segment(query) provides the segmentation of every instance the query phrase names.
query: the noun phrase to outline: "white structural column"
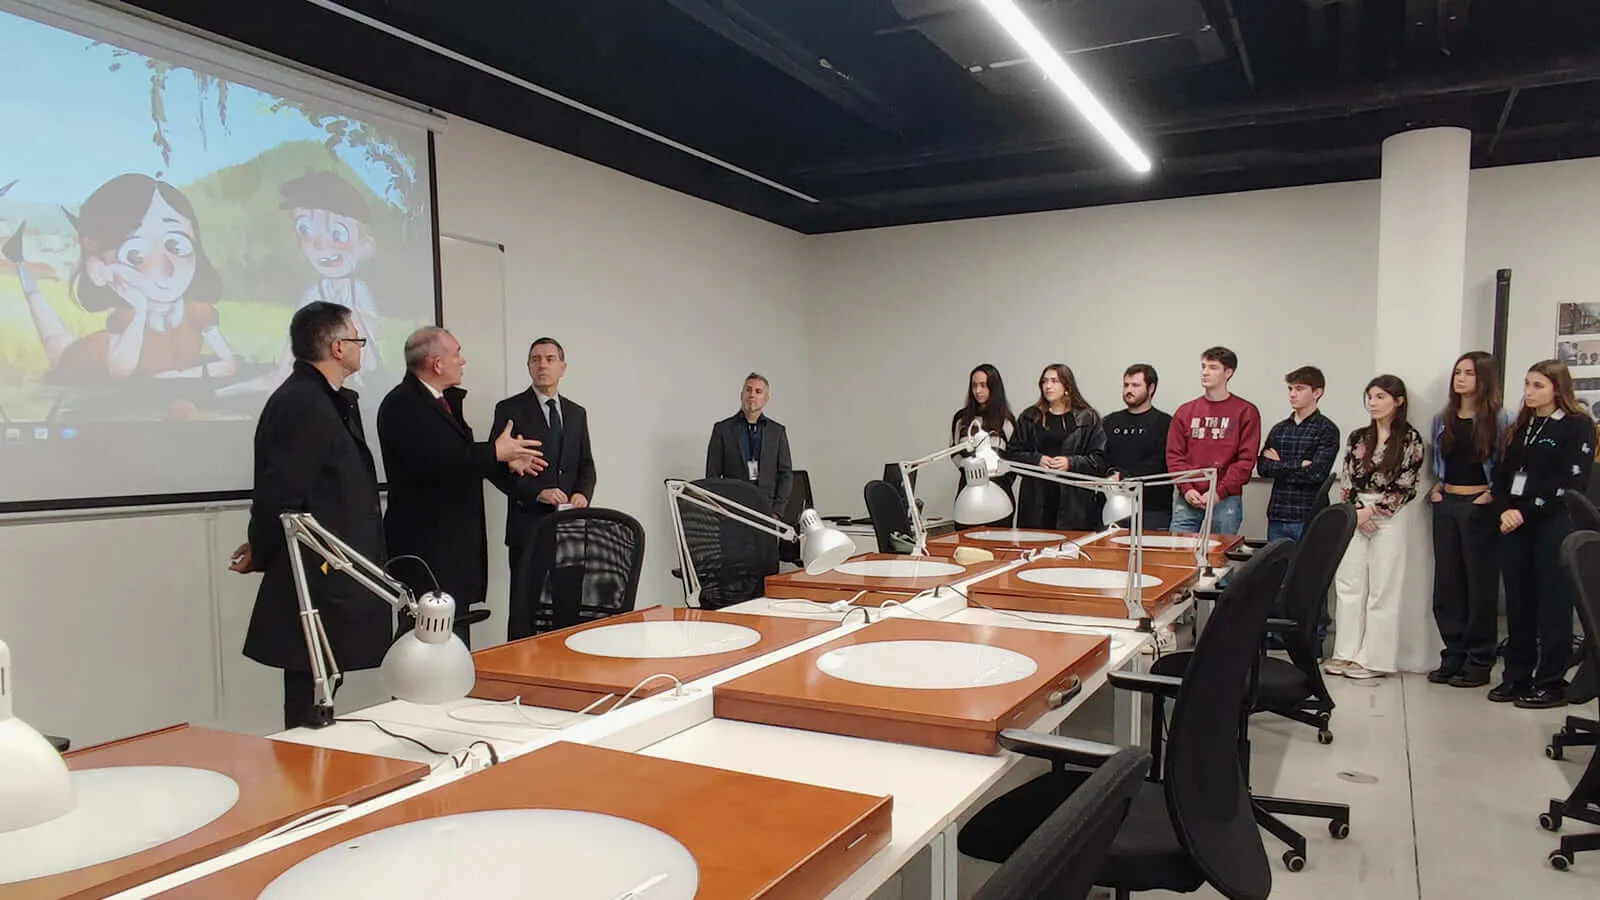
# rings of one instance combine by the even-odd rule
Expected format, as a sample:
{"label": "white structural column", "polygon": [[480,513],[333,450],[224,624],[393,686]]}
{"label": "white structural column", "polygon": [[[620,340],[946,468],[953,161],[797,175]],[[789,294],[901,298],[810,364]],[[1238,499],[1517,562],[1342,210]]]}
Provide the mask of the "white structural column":
{"label": "white structural column", "polygon": [[[1432,128],[1396,134],[1383,143],[1375,345],[1376,372],[1398,375],[1409,391],[1409,417],[1431,449],[1430,422],[1447,401],[1451,366],[1462,351],[1464,278],[1471,146],[1469,131],[1458,128]],[[1399,621],[1399,665],[1405,671],[1425,671],[1437,665],[1440,643],[1432,617],[1432,557],[1431,516],[1425,491],[1432,482],[1431,455],[1417,499],[1401,515],[1407,538],[1405,587]]]}

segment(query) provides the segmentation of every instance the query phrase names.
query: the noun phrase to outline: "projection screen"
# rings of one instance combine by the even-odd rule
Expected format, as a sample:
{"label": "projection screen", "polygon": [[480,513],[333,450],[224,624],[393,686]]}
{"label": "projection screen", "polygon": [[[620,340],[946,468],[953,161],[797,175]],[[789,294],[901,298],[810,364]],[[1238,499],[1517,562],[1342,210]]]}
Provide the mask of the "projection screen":
{"label": "projection screen", "polygon": [[289,372],[288,321],[299,306],[320,299],[348,305],[368,343],[361,371],[346,384],[359,392],[370,444],[379,401],[404,373],[401,345],[412,328],[438,320],[430,127],[437,118],[143,19],[84,3],[0,0],[0,134],[6,135],[0,148],[0,512],[223,498],[250,489],[254,422],[265,399]]}

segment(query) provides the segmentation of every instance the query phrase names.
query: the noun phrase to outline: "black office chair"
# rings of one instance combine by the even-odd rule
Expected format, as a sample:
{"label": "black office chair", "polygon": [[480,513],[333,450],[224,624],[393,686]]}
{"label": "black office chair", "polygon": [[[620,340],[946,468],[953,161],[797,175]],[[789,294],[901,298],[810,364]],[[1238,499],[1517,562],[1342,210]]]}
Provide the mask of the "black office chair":
{"label": "black office chair", "polygon": [[[1327,744],[1333,740],[1330,724],[1335,704],[1327,688],[1318,659],[1316,629],[1339,566],[1356,529],[1357,515],[1352,505],[1342,504],[1327,506],[1311,520],[1293,550],[1293,557],[1274,614],[1280,621],[1272,623],[1272,631],[1280,635],[1288,660],[1265,654],[1260,658],[1254,712],[1271,713],[1318,728],[1318,743]],[[1151,665],[1151,673],[1182,676],[1189,653],[1168,653]]]}
{"label": "black office chair", "polygon": [[[1175,700],[1164,746],[1159,732],[1152,735],[1153,767],[1161,780],[1142,784],[1094,882],[1114,889],[1119,900],[1136,891],[1159,890],[1191,892],[1208,883],[1233,900],[1263,900],[1270,894],[1272,877],[1239,756],[1244,724],[1238,699],[1258,656],[1260,636],[1289,566],[1290,541],[1278,541],[1263,548],[1239,568],[1196,646],[1185,678],[1114,672],[1108,678],[1115,687],[1151,694],[1159,711],[1165,699]],[[1081,767],[1095,768],[1108,758],[1105,746],[1047,734],[1006,729],[1000,740],[1003,747],[1052,762],[1053,771],[1005,794],[985,807],[959,832],[960,852],[994,862],[1005,862],[1060,802],[1085,782]]]}
{"label": "black office chair", "polygon": [[1014,851],[1004,865],[980,887],[972,900],[1081,900],[1087,896],[1150,765],[1150,755],[1141,748],[1105,748],[1111,755]]}
{"label": "black office chair", "polygon": [[[872,523],[879,553],[909,553],[904,541],[909,539],[912,531],[907,504],[903,494],[895,485],[883,480],[874,480],[866,483],[863,491],[865,504]],[[897,542],[894,537],[899,534],[903,542]]]}
{"label": "black office chair", "polygon": [[[773,536],[678,498],[685,539],[701,587],[700,608],[715,609],[763,596],[765,579],[779,570],[779,540]],[[694,480],[694,485],[765,515],[772,513],[770,501],[760,489],[747,481],[723,478]],[[674,570],[674,576],[682,578],[681,559],[679,568]]]}
{"label": "black office chair", "polygon": [[[1568,703],[1572,705],[1586,704],[1600,695],[1600,664],[1596,664],[1594,654],[1589,650],[1597,639],[1597,634],[1593,626],[1584,622],[1584,646],[1579,655],[1580,663],[1567,692]],[[1600,719],[1568,715],[1560,731],[1552,735],[1544,753],[1549,759],[1560,760],[1565,757],[1565,748],[1576,746],[1600,746]],[[1574,492],[1563,493],[1576,530],[1600,532],[1600,509],[1585,495]]]}
{"label": "black office chair", "polygon": [[[804,470],[793,470],[792,474],[791,491],[784,509],[777,511],[777,517],[791,526],[797,526],[801,514],[807,509],[815,506],[808,472]],[[801,561],[798,541],[780,541],[780,561],[798,565]]]}
{"label": "black office chair", "polygon": [[[1578,598],[1577,610],[1586,633],[1592,636],[1600,633],[1600,531],[1582,530],[1569,535],[1562,543],[1561,562],[1565,574],[1571,580]],[[1559,830],[1568,818],[1600,826],[1600,751],[1592,756],[1580,780],[1564,800],[1551,800],[1547,811],[1539,816],[1540,825],[1550,831]],[[1558,849],[1549,853],[1548,860],[1555,869],[1565,870],[1571,866],[1577,853],[1600,850],[1600,831],[1583,834],[1562,836]],[[1600,645],[1592,640],[1586,646],[1587,664],[1600,667]]]}
{"label": "black office chair", "polygon": [[512,596],[507,620],[509,641],[629,611],[634,608],[645,548],[644,528],[636,519],[618,510],[591,508],[558,511],[543,517],[520,562],[523,596]]}

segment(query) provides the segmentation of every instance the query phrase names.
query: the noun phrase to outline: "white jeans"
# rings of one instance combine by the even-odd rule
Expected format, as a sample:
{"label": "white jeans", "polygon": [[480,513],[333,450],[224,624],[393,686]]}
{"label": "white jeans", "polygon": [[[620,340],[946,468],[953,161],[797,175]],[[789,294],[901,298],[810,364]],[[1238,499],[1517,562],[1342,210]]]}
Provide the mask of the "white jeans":
{"label": "white jeans", "polygon": [[1406,560],[1406,536],[1403,529],[1396,527],[1393,519],[1374,516],[1378,529],[1369,535],[1357,529],[1337,571],[1334,658],[1354,662],[1374,671],[1394,672],[1398,670],[1399,616]]}

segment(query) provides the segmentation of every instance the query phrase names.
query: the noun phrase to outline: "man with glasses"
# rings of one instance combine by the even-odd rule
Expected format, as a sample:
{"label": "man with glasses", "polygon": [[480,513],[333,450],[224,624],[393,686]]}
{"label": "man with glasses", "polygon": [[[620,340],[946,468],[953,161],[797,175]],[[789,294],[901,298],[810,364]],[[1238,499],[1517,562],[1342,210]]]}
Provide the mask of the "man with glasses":
{"label": "man with glasses", "polygon": [[[314,687],[280,514],[290,511],[307,512],[359,553],[380,563],[386,555],[374,460],[365,439],[356,393],[343,385],[360,368],[367,338],[358,333],[347,306],[315,300],[296,312],[289,327],[294,366],[288,378],[270,395],[259,416],[254,443],[254,483],[247,542],[236,551],[229,567],[235,572],[263,572],[244,645],[245,656],[284,672],[284,717],[286,729],[305,724],[314,710]],[[394,634],[392,608],[344,574],[324,567],[317,556],[307,553],[305,567],[312,600],[319,610],[336,661],[343,671],[378,668]]]}

